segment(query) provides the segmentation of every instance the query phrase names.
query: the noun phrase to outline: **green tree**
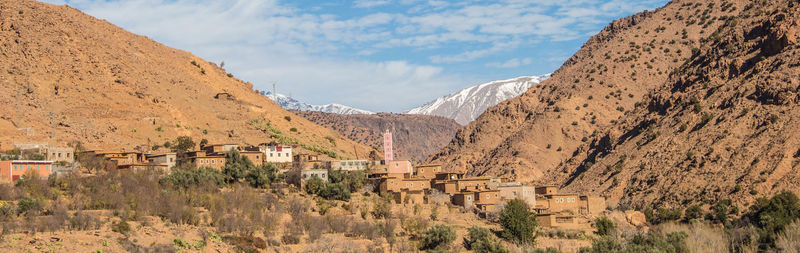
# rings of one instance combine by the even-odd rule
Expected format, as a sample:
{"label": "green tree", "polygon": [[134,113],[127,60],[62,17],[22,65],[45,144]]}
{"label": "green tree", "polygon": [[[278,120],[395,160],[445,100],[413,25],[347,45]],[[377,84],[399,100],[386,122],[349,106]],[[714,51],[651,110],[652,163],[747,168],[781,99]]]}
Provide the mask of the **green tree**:
{"label": "green tree", "polygon": [[321,189],[325,186],[325,182],[321,179],[315,175],[310,177],[312,178],[307,180],[305,185],[305,189],[308,194],[313,194],[315,195],[319,193]]}
{"label": "green tree", "polygon": [[455,231],[451,227],[446,225],[440,224],[432,227],[427,231],[422,239],[420,248],[423,250],[444,249],[451,243],[455,240],[456,236]]}
{"label": "green tree", "polygon": [[509,200],[505,207],[500,213],[499,217],[500,223],[503,229],[502,233],[503,237],[516,243],[533,245],[535,242],[535,232],[537,224],[535,216],[530,212],[527,204],[521,200],[517,199]]}
{"label": "green tree", "polygon": [[195,143],[191,137],[187,136],[178,136],[173,142],[171,146],[164,146],[170,148],[174,152],[180,152],[178,151],[186,152],[195,148]]}
{"label": "green tree", "polygon": [[317,194],[319,196],[329,200],[338,200],[349,201],[351,194],[349,190],[346,186],[341,183],[328,183],[322,185]]}
{"label": "green tree", "polygon": [[253,187],[258,188],[267,188],[275,181],[277,177],[277,173],[278,169],[274,164],[264,164],[264,165],[256,167],[251,168],[247,173],[245,177],[246,181]]}
{"label": "green tree", "polygon": [[612,235],[616,228],[615,224],[609,218],[605,217],[596,218],[595,225],[597,229],[596,234],[602,236]]}
{"label": "green tree", "polygon": [[231,183],[236,182],[240,179],[245,179],[250,171],[255,167],[253,163],[246,157],[241,155],[237,150],[233,150],[226,154],[226,163],[222,170],[226,177],[226,182]]}

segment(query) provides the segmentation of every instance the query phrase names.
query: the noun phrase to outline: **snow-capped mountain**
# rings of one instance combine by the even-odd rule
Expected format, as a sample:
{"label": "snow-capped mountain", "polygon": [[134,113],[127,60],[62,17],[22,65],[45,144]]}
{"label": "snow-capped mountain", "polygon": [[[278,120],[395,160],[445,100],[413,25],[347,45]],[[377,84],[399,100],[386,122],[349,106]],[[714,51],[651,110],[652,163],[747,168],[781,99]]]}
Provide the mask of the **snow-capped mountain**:
{"label": "snow-capped mountain", "polygon": [[295,99],[291,97],[281,94],[277,93],[277,95],[273,96],[272,92],[268,92],[262,91],[261,94],[273,100],[277,104],[286,109],[292,110],[309,111],[317,111],[329,113],[344,114],[374,114],[374,112],[369,111],[351,107],[344,105],[334,103],[325,105],[313,105],[302,102]]}
{"label": "snow-capped mountain", "polygon": [[453,119],[460,124],[465,125],[474,120],[488,108],[497,104],[507,99],[519,96],[533,86],[550,77],[550,73],[539,76],[527,76],[504,80],[494,81],[466,88],[455,93],[437,99],[422,106],[410,110],[405,113],[410,114],[416,114],[435,115]]}

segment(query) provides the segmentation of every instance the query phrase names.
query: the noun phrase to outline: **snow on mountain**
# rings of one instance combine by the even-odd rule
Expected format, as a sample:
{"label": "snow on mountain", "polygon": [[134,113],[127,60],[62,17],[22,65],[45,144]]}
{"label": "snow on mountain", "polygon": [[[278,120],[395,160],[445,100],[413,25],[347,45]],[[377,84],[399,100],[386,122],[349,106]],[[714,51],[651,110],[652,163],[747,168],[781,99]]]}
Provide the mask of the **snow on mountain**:
{"label": "snow on mountain", "polygon": [[497,104],[507,99],[519,96],[533,86],[550,77],[550,73],[539,76],[526,76],[505,80],[494,81],[478,85],[463,89],[455,93],[437,99],[422,106],[410,110],[404,113],[411,114],[416,114],[435,115],[453,119],[460,124],[465,125],[474,120],[488,108]]}
{"label": "snow on mountain", "polygon": [[302,102],[297,100],[293,98],[279,93],[275,96],[273,96],[272,92],[268,92],[262,91],[261,94],[273,100],[277,104],[286,109],[292,110],[309,111],[316,111],[329,113],[342,114],[374,114],[374,112],[369,111],[351,107],[344,105],[333,103],[334,104],[318,105],[313,105]]}

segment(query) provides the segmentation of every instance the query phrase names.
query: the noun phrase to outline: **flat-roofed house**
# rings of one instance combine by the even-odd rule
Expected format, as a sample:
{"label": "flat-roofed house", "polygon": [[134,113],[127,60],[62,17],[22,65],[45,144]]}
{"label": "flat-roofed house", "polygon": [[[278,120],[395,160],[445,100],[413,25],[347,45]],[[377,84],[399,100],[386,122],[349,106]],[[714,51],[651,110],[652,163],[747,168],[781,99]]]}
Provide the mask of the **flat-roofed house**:
{"label": "flat-roofed house", "polygon": [[392,160],[394,161],[389,161],[384,164],[377,166],[375,173],[394,173],[413,174],[413,167],[410,161],[402,160]]}
{"label": "flat-roofed house", "polygon": [[243,151],[239,151],[239,154],[244,157],[248,158],[255,166],[260,166],[264,164],[264,153],[260,151],[255,151],[241,150]]}
{"label": "flat-roofed house", "polygon": [[499,190],[479,190],[474,193],[474,199],[475,197],[474,203],[475,207],[480,211],[485,213],[488,212],[494,212],[498,210],[498,205],[501,201],[501,198]]}
{"label": "flat-roofed house", "polygon": [[528,206],[532,208],[536,206],[536,200],[535,187],[521,184],[519,183],[502,183],[497,187],[500,192],[501,196],[504,200],[519,199],[525,202]]}
{"label": "flat-roofed house", "polygon": [[324,181],[328,181],[328,170],[324,169],[311,169],[307,170],[302,170],[301,173],[301,179],[302,181],[306,181],[312,178],[313,177],[317,177],[323,180]]}
{"label": "flat-roofed house", "polygon": [[454,180],[456,184],[456,190],[459,191],[463,191],[469,189],[488,189],[488,187],[490,183],[490,179],[488,178],[464,178],[460,179]]}
{"label": "flat-roofed house", "polygon": [[53,161],[41,161],[19,160],[11,160],[9,161],[0,161],[0,176],[1,174],[0,182],[7,183],[12,183],[18,180],[23,176],[30,171],[34,171],[40,178],[48,178],[53,171]]}
{"label": "flat-roofed house", "polygon": [[70,163],[74,162],[74,149],[70,147],[62,147],[48,146],[41,151],[45,154],[45,159],[56,162],[63,162]]}
{"label": "flat-roofed house", "polygon": [[163,165],[166,166],[166,169],[169,170],[173,169],[176,166],[177,162],[177,157],[176,153],[172,152],[167,152],[169,153],[151,154],[146,155],[149,164],[159,165]]}
{"label": "flat-roofed house", "polygon": [[441,172],[443,167],[439,164],[428,164],[426,165],[419,165],[415,167],[414,168],[414,175],[417,177],[431,179],[435,178],[436,174]]}
{"label": "flat-roofed house", "polygon": [[264,158],[265,162],[272,163],[293,163],[293,150],[291,146],[275,145],[270,146],[260,146],[260,147],[264,154]]}
{"label": "flat-roofed house", "polygon": [[331,166],[330,165],[331,169],[336,170],[350,171],[367,170],[369,167],[369,162],[366,160],[336,160],[330,162]]}
{"label": "flat-roofed house", "polygon": [[558,187],[553,185],[547,185],[545,186],[538,186],[535,188],[536,194],[541,195],[556,194],[558,191]]}
{"label": "flat-roofed house", "polygon": [[210,154],[214,153],[217,154],[224,154],[226,153],[234,150],[238,150],[239,146],[240,145],[234,144],[211,144],[213,145],[208,145],[201,147],[201,150],[203,150]]}
{"label": "flat-roofed house", "polygon": [[391,193],[394,201],[397,204],[424,204],[425,195],[424,191],[420,190],[413,190],[403,189],[403,190]]}

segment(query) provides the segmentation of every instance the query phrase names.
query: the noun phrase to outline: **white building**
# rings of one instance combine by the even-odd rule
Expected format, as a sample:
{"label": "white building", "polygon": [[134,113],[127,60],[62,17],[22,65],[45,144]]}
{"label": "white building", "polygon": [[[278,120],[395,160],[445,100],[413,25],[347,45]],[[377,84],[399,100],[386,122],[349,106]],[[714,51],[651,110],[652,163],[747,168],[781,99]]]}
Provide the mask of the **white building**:
{"label": "white building", "polygon": [[262,146],[261,149],[264,154],[264,161],[268,163],[292,163],[293,161],[292,146],[278,146]]}
{"label": "white building", "polygon": [[366,160],[334,160],[336,161],[331,161],[331,169],[336,170],[350,171],[365,170],[368,168],[369,164],[370,163]]}

